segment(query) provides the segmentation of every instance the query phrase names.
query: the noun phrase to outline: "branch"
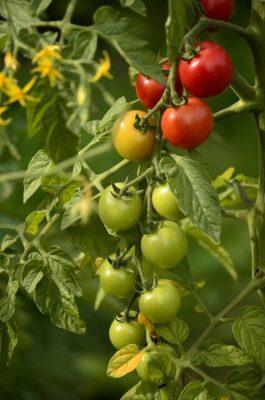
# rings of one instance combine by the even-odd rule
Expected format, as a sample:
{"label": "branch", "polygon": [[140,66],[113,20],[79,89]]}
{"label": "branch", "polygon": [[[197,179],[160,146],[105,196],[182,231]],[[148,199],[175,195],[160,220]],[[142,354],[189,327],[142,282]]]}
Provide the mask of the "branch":
{"label": "branch", "polygon": [[258,104],[254,101],[249,101],[239,100],[239,101],[226,108],[215,113],[214,116],[215,122],[222,120],[229,117],[251,112],[256,109],[257,105]]}
{"label": "branch", "polygon": [[212,320],[208,326],[205,330],[200,336],[188,352],[190,360],[194,354],[200,347],[203,343],[209,336],[216,327],[222,323],[224,318],[229,314],[249,296],[249,295],[265,286],[265,279],[264,277],[260,279],[256,278],[252,279],[243,291],[226,307],[215,317]]}
{"label": "branch", "polygon": [[230,86],[231,88],[237,96],[241,99],[249,100],[257,98],[256,97],[256,93],[255,89],[239,72],[235,67],[234,69],[233,80]]}
{"label": "branch", "polygon": [[221,209],[222,215],[225,217],[237,219],[242,219],[246,220],[248,215],[248,212],[245,210],[233,210]]}
{"label": "branch", "polygon": [[197,23],[185,36],[183,40],[183,47],[187,44],[200,33],[206,29],[209,28],[216,28],[231,32],[236,34],[242,37],[247,40],[248,43],[252,42],[252,34],[246,29],[237,25],[227,22],[216,20],[211,19],[206,17],[201,17]]}

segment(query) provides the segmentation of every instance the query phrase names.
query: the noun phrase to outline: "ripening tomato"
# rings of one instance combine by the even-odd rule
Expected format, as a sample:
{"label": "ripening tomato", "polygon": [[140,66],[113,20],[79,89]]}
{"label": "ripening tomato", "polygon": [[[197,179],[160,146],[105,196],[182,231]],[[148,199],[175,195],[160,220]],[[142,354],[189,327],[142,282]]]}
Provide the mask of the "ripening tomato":
{"label": "ripening tomato", "polygon": [[162,117],[161,124],[161,129],[166,140],[174,146],[184,149],[192,149],[200,145],[208,138],[212,131],[214,122],[213,115],[211,108],[202,100],[194,97],[189,97],[187,103],[179,107],[173,107],[167,108]]}
{"label": "ripening tomato", "polygon": [[176,223],[172,221],[165,220],[162,224],[156,231],[143,235],[141,242],[141,246],[142,252],[145,258],[154,265],[164,269],[172,268],[182,261],[182,259],[187,255],[188,245],[186,235]]}
{"label": "ripening tomato", "polygon": [[[133,259],[126,267],[114,268],[107,258],[101,265],[99,269],[99,278],[101,286],[106,293],[111,296],[121,299],[128,297],[133,291],[135,289],[136,283],[135,262],[134,264]],[[113,259],[116,257],[112,254],[109,258]]]}
{"label": "ripening tomato", "polygon": [[[98,212],[101,219],[104,224],[110,229],[117,231],[125,231],[130,229],[135,226],[138,222],[140,218],[142,210],[142,204],[140,196],[136,193],[136,189],[133,187],[129,187],[128,192],[132,195],[128,198],[124,197],[120,198],[117,198],[113,195],[114,191],[112,184],[102,191],[99,201],[98,208]],[[115,183],[116,186],[121,189],[123,187],[123,183]]]}
{"label": "ripening tomato", "polygon": [[110,327],[109,333],[109,337],[112,344],[116,349],[120,349],[130,344],[136,344],[142,347],[145,343],[146,339],[145,329],[143,325],[134,320],[128,321],[130,322],[125,322],[119,321],[115,319],[112,323]]}
{"label": "ripening tomato", "polygon": [[169,280],[162,279],[158,281],[157,286],[154,288],[141,294],[139,300],[139,309],[141,313],[148,319],[155,324],[166,324],[173,320],[176,316],[180,309],[181,301],[179,291],[175,285]]}
{"label": "ripening tomato", "polygon": [[144,160],[148,158],[152,155],[155,148],[155,139],[156,135],[154,130],[147,130],[146,132],[138,130],[134,125],[135,123],[135,119],[137,115],[142,118],[146,115],[143,111],[139,110],[132,110],[127,112],[124,116],[115,123],[113,129],[113,140],[114,146],[118,153],[124,158],[131,161],[139,161]]}
{"label": "ripening tomato", "polygon": [[[135,86],[137,97],[141,101],[142,105],[150,109],[152,109],[158,102],[161,98],[165,89],[165,85],[158,82],[154,80],[139,73],[137,77]],[[183,90],[183,87],[180,81],[178,71],[178,67],[176,70],[176,80],[175,87],[177,92],[181,95]],[[170,66],[169,62],[163,63],[162,68],[165,72],[170,70]],[[168,77],[168,74],[165,74],[166,78]]]}
{"label": "ripening tomato", "polygon": [[152,202],[153,206],[158,213],[163,217],[167,219],[175,221],[183,217],[183,215],[179,208],[177,200],[170,187],[168,182],[160,185],[154,188],[152,195]]}
{"label": "ripening tomato", "polygon": [[232,15],[234,6],[234,0],[200,0],[200,2],[206,16],[209,18],[218,20],[229,21]]}
{"label": "ripening tomato", "polygon": [[201,49],[191,60],[181,60],[179,67],[179,72],[181,81],[183,84],[193,96],[204,98],[218,95],[226,89],[231,83],[233,76],[233,63],[227,51],[221,46],[215,43],[207,41],[201,43]]}

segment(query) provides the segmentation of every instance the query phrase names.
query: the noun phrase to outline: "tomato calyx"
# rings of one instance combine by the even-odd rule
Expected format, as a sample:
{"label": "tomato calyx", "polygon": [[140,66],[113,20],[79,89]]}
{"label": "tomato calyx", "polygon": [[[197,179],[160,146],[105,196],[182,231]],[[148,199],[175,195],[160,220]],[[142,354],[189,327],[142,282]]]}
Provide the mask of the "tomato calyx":
{"label": "tomato calyx", "polygon": [[143,133],[146,133],[151,130],[155,130],[156,128],[156,126],[149,123],[148,118],[140,118],[138,114],[136,114],[134,126],[136,129]]}
{"label": "tomato calyx", "polygon": [[124,247],[126,248],[122,250],[119,248],[117,248],[115,256],[115,258],[112,258],[108,257],[108,261],[112,266],[115,269],[127,268],[128,272],[129,271],[131,271],[133,272],[131,268],[129,270],[127,267],[131,262],[133,258],[133,255],[128,255],[131,249],[128,247]]}
{"label": "tomato calyx", "polygon": [[191,60],[193,58],[200,52],[202,48],[202,44],[200,43],[196,43],[196,45],[195,45],[191,43],[186,43],[184,52],[181,57],[182,60],[187,61]]}
{"label": "tomato calyx", "polygon": [[115,318],[115,320],[122,323],[124,322],[128,322],[135,321],[137,320],[138,312],[139,311],[129,310],[131,309],[127,310],[126,310],[120,313],[116,313]]}

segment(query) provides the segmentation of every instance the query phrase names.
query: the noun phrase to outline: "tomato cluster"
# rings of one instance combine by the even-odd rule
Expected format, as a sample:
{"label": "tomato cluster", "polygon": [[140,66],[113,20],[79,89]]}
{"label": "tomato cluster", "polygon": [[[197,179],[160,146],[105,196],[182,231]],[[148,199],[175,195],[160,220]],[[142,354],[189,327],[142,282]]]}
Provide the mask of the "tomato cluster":
{"label": "tomato cluster", "polygon": [[[164,343],[155,343],[150,347],[150,326],[155,330],[156,326],[169,324],[179,312],[181,307],[181,295],[178,287],[170,278],[170,270],[177,267],[185,259],[188,249],[186,234],[181,228],[180,219],[185,218],[176,195],[171,189],[171,181],[167,181],[160,168],[159,160],[163,150],[168,151],[165,142],[182,149],[192,149],[204,143],[212,132],[214,120],[212,110],[204,99],[221,93],[230,85],[233,75],[233,62],[224,48],[213,42],[204,41],[195,45],[191,52],[176,63],[176,69],[171,72],[170,77],[175,74],[175,85],[168,85],[170,66],[169,62],[160,62],[165,79],[164,84],[138,73],[135,87],[137,96],[143,106],[153,110],[146,112],[137,109],[125,112],[114,124],[112,134],[114,146],[121,157],[130,161],[138,161],[149,160],[142,166],[151,166],[152,175],[138,174],[138,178],[130,183],[118,183],[109,186],[101,192],[98,207],[99,216],[110,233],[119,237],[121,241],[115,254],[111,254],[99,267],[98,272],[101,287],[106,294],[126,303],[127,307],[115,318],[110,327],[109,334],[110,340],[115,348],[120,349],[129,344],[145,345],[148,338],[148,343],[137,369],[138,375],[142,380],[162,386],[172,379],[176,372],[174,363],[168,368],[165,375],[162,366],[151,378],[148,371],[165,362],[170,366],[171,359],[176,357],[175,349]],[[207,17],[228,20],[232,14],[233,2],[224,0],[201,0],[202,7]],[[135,187],[135,182],[143,180],[143,191]],[[163,136],[157,146],[157,138],[160,134],[159,123]],[[126,241],[128,231],[135,239]],[[157,118],[150,118],[155,113]]]}

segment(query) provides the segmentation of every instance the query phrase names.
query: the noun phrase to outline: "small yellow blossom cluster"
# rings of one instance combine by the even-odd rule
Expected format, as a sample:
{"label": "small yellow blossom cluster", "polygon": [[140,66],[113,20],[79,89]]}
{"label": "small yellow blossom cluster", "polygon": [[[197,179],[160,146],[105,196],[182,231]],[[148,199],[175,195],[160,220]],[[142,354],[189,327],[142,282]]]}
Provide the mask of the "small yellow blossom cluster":
{"label": "small yellow blossom cluster", "polygon": [[111,63],[109,55],[107,52],[108,51],[103,51],[103,58],[99,60],[98,67],[94,76],[89,79],[89,82],[93,83],[98,81],[102,78],[100,77],[105,77],[109,79],[112,79],[113,77],[110,73],[109,71],[111,67]]}
{"label": "small yellow blossom cluster", "polygon": [[31,71],[39,73],[41,78],[48,78],[51,86],[55,86],[58,81],[64,78],[60,71],[56,68],[56,61],[61,61],[62,57],[60,53],[60,47],[57,45],[48,45],[41,50],[37,52],[32,62],[38,65]]}

